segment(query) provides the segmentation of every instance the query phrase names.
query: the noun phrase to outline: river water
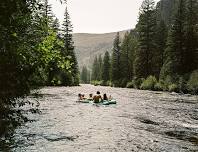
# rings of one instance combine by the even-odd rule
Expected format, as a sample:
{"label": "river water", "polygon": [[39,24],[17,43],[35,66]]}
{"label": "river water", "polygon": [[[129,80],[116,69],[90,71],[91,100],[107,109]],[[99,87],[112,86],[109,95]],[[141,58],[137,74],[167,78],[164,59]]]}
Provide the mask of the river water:
{"label": "river water", "polygon": [[[10,141],[5,141],[10,145],[3,148],[0,151],[33,152],[126,152],[134,151],[141,152],[147,151],[162,152],[193,152],[198,151],[198,96],[184,95],[180,95],[175,93],[159,92],[146,91],[131,89],[116,88],[96,86],[87,85],[83,85],[79,87],[47,87],[39,90],[39,96],[30,95],[26,100],[37,103],[37,100],[40,104],[38,108],[42,113],[28,114],[27,116],[33,122],[28,122],[16,129]],[[98,90],[114,97],[117,101],[117,105],[100,106],[84,103],[77,103],[76,101],[78,92],[87,95],[90,93],[94,93]]]}

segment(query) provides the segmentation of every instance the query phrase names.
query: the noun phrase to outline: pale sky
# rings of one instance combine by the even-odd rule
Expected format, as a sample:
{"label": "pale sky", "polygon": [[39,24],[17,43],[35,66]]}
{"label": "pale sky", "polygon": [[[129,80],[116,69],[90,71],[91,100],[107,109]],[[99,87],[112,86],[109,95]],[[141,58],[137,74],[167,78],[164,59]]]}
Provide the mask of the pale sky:
{"label": "pale sky", "polygon": [[[129,29],[134,28],[137,22],[138,15],[139,11],[139,9],[143,0],[68,0],[68,9],[71,19],[72,25],[73,23],[73,32],[76,33],[103,33],[114,32]],[[65,5],[60,3],[59,0],[49,0],[49,1],[52,5],[53,11],[60,21],[61,22],[62,22],[64,17]],[[156,2],[160,0],[155,0]]]}

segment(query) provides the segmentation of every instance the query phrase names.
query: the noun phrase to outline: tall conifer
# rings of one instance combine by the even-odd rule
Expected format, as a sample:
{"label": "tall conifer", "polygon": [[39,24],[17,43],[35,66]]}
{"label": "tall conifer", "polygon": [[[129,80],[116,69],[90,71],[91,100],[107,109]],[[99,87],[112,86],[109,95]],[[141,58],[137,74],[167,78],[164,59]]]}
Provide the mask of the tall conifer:
{"label": "tall conifer", "polygon": [[111,71],[112,69],[111,74],[112,78],[111,78],[113,83],[119,83],[118,81],[120,80],[121,76],[120,69],[121,71],[120,61],[121,51],[120,46],[121,48],[120,43],[121,45],[119,33],[118,32],[114,40],[113,46],[112,61],[112,67]]}
{"label": "tall conifer", "polygon": [[181,75],[184,74],[184,70],[185,52],[185,48],[184,50],[185,44],[184,46],[185,39],[184,35],[185,19],[185,5],[184,0],[179,0],[179,3],[177,12],[176,12],[172,27],[171,28],[169,32],[167,43],[167,47],[165,51],[165,61],[161,71],[161,78],[164,79],[168,76],[169,76],[174,79],[175,78],[175,74]]}
{"label": "tall conifer", "polygon": [[83,66],[81,74],[81,79],[82,83],[86,83],[84,84],[88,83],[88,71],[86,66]]}
{"label": "tall conifer", "polygon": [[198,31],[196,34],[196,27],[198,24],[198,1],[196,0],[187,0],[186,3],[186,16],[185,33],[185,51],[184,56],[185,56],[184,71],[186,73],[192,72],[194,70],[198,69]]}
{"label": "tall conifer", "polygon": [[97,80],[100,80],[98,81],[102,80],[102,74],[103,62],[102,57],[103,56],[99,55],[98,60],[98,64],[99,68],[98,66],[99,71],[98,72],[98,76]]}
{"label": "tall conifer", "polygon": [[72,66],[72,72],[71,70],[73,85],[78,85],[79,83],[79,74],[78,65],[76,57],[74,50],[74,45],[72,33],[73,32],[73,28],[70,20],[70,16],[68,12],[67,6],[67,2],[66,5],[66,7],[64,16],[63,29],[62,31],[64,43],[64,51],[65,55],[70,57],[71,58]]}
{"label": "tall conifer", "polygon": [[166,44],[167,40],[168,30],[166,25],[164,21],[162,19],[157,23],[156,27],[155,40],[156,48],[155,55],[154,53],[155,58],[154,73],[156,73],[156,77],[159,78],[160,72],[163,65],[165,59],[164,56],[164,52],[166,48]]}
{"label": "tall conifer", "polygon": [[110,56],[108,51],[106,51],[104,57],[103,61],[102,74],[102,79],[104,82],[105,83],[110,80]]}
{"label": "tall conifer", "polygon": [[93,81],[97,80],[98,74],[98,60],[97,55],[94,59],[94,61],[92,67],[92,71],[91,80]]}
{"label": "tall conifer", "polygon": [[132,80],[133,72],[133,59],[134,61],[133,57],[134,51],[133,53],[134,49],[133,46],[132,33],[126,32],[126,33],[123,40],[121,47],[121,70],[122,78],[128,81]]}
{"label": "tall conifer", "polygon": [[155,60],[155,56],[153,56],[153,54],[156,50],[155,49],[155,44],[154,40],[155,34],[156,20],[156,16],[154,8],[154,0],[144,0],[141,6],[139,20],[137,25],[138,35],[138,48],[136,51],[136,57],[134,67],[136,76],[139,77],[145,78],[151,75],[155,74],[153,69],[153,65],[155,64],[153,61],[154,58]]}

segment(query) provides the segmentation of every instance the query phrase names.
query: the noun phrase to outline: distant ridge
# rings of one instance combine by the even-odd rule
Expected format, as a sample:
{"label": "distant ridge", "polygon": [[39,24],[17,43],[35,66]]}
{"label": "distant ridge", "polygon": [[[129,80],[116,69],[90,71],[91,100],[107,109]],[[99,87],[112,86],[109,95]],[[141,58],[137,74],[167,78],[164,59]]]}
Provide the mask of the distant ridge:
{"label": "distant ridge", "polygon": [[[74,33],[73,36],[75,48],[75,50],[79,65],[80,70],[84,64],[85,65],[90,68],[95,56],[98,55],[105,55],[103,54],[107,51],[111,52],[113,44],[113,41],[115,37],[117,32],[114,32],[110,33]],[[119,31],[121,39],[122,38],[123,38],[125,33],[131,30],[125,30],[123,31]]]}

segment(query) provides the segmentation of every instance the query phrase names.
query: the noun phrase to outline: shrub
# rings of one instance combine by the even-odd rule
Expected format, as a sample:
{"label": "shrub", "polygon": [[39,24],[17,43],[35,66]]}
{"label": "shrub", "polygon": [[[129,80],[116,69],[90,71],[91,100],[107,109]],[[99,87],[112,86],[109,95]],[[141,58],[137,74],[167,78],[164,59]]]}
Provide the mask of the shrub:
{"label": "shrub", "polygon": [[111,81],[106,81],[102,80],[101,83],[102,86],[111,86]]}
{"label": "shrub", "polygon": [[154,90],[157,91],[163,91],[164,89],[164,85],[162,84],[164,83],[158,82],[154,85]]}
{"label": "shrub", "polygon": [[168,87],[168,91],[171,92],[179,92],[179,86],[176,84],[170,84]]}
{"label": "shrub", "polygon": [[190,76],[190,78],[187,83],[187,89],[193,94],[198,94],[198,70],[197,70],[193,72],[192,73]]}
{"label": "shrub", "polygon": [[171,76],[167,76],[165,80],[163,82],[164,86],[164,90],[169,91],[169,85],[173,84],[173,80],[172,80]]}
{"label": "shrub", "polygon": [[180,92],[187,93],[187,84],[186,80],[182,77],[180,77],[179,80],[178,84],[179,90]]}
{"label": "shrub", "polygon": [[168,77],[167,75],[165,79],[161,79],[160,82],[163,89],[163,91],[169,91],[169,87],[173,84],[178,84],[178,77],[176,74],[174,79],[173,77],[172,77],[168,75]]}
{"label": "shrub", "polygon": [[145,80],[144,80],[140,87],[140,89],[147,90],[154,90],[154,86],[157,84],[157,80],[154,76],[150,76]]}
{"label": "shrub", "polygon": [[120,87],[120,81],[116,80],[114,82],[113,80],[112,86],[115,87]]}
{"label": "shrub", "polygon": [[128,80],[124,79],[119,81],[122,83],[120,83],[120,87],[124,88],[125,86],[126,88],[127,82],[127,81]]}
{"label": "shrub", "polygon": [[94,80],[90,82],[92,83],[91,84],[95,86],[102,85],[102,81]]}
{"label": "shrub", "polygon": [[126,86],[126,88],[133,88],[134,86],[133,82],[128,82]]}
{"label": "shrub", "polygon": [[145,79],[143,78],[136,78],[132,81],[133,83],[134,88],[139,89],[140,89],[141,84],[142,84]]}
{"label": "shrub", "polygon": [[112,82],[111,81],[107,81],[107,86],[112,86]]}
{"label": "shrub", "polygon": [[103,80],[101,82],[102,87],[103,86],[107,86],[107,82]]}

